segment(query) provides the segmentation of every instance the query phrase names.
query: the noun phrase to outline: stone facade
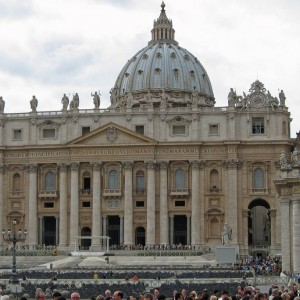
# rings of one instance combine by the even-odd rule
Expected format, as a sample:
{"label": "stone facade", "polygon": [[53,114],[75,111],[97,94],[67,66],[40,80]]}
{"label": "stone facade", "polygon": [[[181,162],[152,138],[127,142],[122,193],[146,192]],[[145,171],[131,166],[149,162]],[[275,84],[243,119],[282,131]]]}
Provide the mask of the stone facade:
{"label": "stone facade", "polygon": [[[139,81],[138,76],[148,71],[142,67],[133,74],[128,64],[123,68],[111,93],[111,107],[99,110],[98,104],[91,110],[79,108],[79,95],[74,95],[73,104],[68,107],[69,100],[63,97],[63,110],[40,112],[37,108],[28,113],[0,113],[0,183],[1,189],[0,198],[1,226],[7,228],[15,218],[20,228],[27,228],[29,232],[27,243],[31,245],[39,244],[56,245],[63,248],[74,244],[77,236],[109,236],[112,244],[132,246],[138,244],[184,244],[198,246],[214,247],[220,243],[220,234],[225,222],[232,228],[232,243],[237,249],[240,255],[246,255],[253,252],[251,247],[267,246],[267,254],[278,253],[283,236],[280,227],[281,220],[288,212],[280,210],[273,181],[280,175],[278,160],[282,151],[289,152],[291,147],[289,127],[290,114],[285,104],[270,94],[258,80],[251,85],[248,93],[239,96],[231,89],[227,107],[216,107],[208,75],[195,57],[180,47],[174,39],[174,31],[162,5],[161,15],[156,21],[147,53],[138,54],[131,61],[152,59],[153,64],[169,55],[173,60],[173,67],[159,68],[155,65],[150,66],[154,71],[149,80]],[[252,208],[258,205],[265,207],[266,211],[266,244],[252,242],[253,228],[249,222]],[[92,238],[92,244],[86,246],[99,247],[99,240]],[[164,72],[172,72],[166,77],[156,77]],[[186,67],[176,67],[177,60],[182,62]],[[181,72],[186,72],[184,81],[180,81]],[[172,81],[164,80],[173,76]]]}

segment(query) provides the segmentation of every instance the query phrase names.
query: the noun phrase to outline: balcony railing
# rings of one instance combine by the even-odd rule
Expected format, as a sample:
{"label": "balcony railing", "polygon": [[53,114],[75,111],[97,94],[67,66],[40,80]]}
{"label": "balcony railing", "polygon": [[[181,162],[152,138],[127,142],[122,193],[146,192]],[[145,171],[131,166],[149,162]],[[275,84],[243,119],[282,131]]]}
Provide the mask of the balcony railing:
{"label": "balcony railing", "polygon": [[122,193],[121,189],[104,189],[103,192],[103,196],[108,197],[119,197],[123,194]]}
{"label": "balcony railing", "polygon": [[81,189],[80,192],[81,195],[92,195],[92,190],[90,189]]}
{"label": "balcony railing", "polygon": [[56,190],[40,190],[39,193],[39,197],[42,198],[54,198],[58,197],[58,191]]}
{"label": "balcony railing", "polygon": [[178,197],[185,197],[189,196],[190,192],[189,193],[189,188],[172,188],[170,194],[171,196]]}

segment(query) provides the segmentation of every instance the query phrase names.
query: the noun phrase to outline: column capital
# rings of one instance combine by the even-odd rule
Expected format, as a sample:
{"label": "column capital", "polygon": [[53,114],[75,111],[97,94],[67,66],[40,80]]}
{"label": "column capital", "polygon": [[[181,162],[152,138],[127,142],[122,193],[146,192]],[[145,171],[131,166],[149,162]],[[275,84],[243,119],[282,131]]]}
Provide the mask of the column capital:
{"label": "column capital", "polygon": [[154,161],[146,161],[145,163],[147,167],[147,169],[155,169],[156,162]]}
{"label": "column capital", "polygon": [[239,168],[242,164],[242,162],[238,159],[227,159],[229,160],[224,160],[222,161],[222,165],[224,168],[231,169],[235,169]]}
{"label": "column capital", "polygon": [[38,167],[37,164],[29,164],[27,167],[29,173],[36,173]]}
{"label": "column capital", "polygon": [[127,170],[132,170],[133,164],[133,162],[131,161],[124,161],[123,164],[124,169]]}
{"label": "column capital", "polygon": [[100,162],[91,162],[91,164],[94,172],[95,171],[100,171],[102,167],[102,163]]}
{"label": "column capital", "polygon": [[75,162],[73,162],[70,164],[71,170],[72,171],[78,171],[79,167],[79,163]]}
{"label": "column capital", "polygon": [[6,172],[8,168],[8,166],[3,164],[0,164],[0,174],[2,174],[6,173]]}
{"label": "column capital", "polygon": [[68,168],[68,164],[64,163],[60,163],[62,164],[58,164],[59,170],[62,172],[66,172]]}
{"label": "column capital", "polygon": [[160,167],[160,169],[167,169],[169,164],[169,162],[167,161],[159,161],[157,162]]}
{"label": "column capital", "polygon": [[194,170],[198,170],[200,166],[200,161],[198,160],[191,160],[190,163],[191,168]]}

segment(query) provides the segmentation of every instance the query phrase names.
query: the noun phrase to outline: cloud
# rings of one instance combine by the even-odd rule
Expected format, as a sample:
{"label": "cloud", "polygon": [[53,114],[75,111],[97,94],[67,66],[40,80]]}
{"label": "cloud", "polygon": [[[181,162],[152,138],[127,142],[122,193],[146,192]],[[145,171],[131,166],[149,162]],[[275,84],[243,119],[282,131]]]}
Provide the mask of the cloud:
{"label": "cloud", "polygon": [[2,20],[9,19],[23,19],[28,17],[32,15],[33,13],[32,1],[28,0],[24,1],[13,0],[7,1],[1,0],[0,3],[0,17]]}

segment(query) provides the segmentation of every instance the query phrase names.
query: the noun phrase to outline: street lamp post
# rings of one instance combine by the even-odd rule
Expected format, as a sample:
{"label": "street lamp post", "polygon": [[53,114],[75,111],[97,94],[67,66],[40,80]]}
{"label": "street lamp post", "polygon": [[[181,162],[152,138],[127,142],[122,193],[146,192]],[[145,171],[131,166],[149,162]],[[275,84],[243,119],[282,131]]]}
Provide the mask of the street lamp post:
{"label": "street lamp post", "polygon": [[12,275],[10,281],[11,284],[19,284],[19,281],[17,273],[16,262],[16,243],[25,241],[27,234],[27,230],[22,231],[20,228],[18,232],[16,230],[16,226],[17,222],[15,218],[12,222],[13,228],[13,230],[8,229],[7,232],[4,228],[2,231],[3,240],[8,242],[12,242],[13,244],[13,249],[12,257],[13,255],[12,266]]}

